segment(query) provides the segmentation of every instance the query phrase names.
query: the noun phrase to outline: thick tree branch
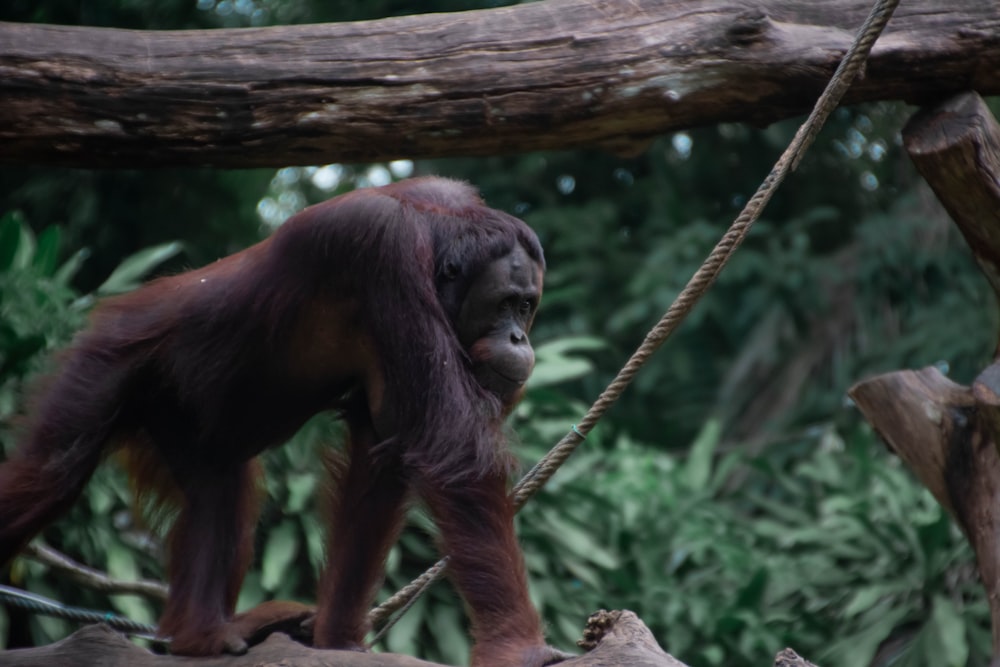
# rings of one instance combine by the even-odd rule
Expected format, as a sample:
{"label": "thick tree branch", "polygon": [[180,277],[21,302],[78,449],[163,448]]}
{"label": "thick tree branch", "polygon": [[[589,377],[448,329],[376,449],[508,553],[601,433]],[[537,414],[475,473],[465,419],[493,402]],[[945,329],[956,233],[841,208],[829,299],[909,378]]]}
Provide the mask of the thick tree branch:
{"label": "thick tree branch", "polygon": [[[224,656],[194,660],[187,658],[155,655],[127,641],[120,635],[104,626],[89,626],[60,642],[44,647],[11,651],[0,655],[0,665],[7,667],[35,667],[56,664],[66,667],[100,664],[109,667],[171,667],[183,665],[196,665],[200,667],[263,667],[283,665],[301,667],[435,667],[433,663],[395,654],[323,650],[315,649],[298,644],[282,634],[274,634],[243,656]],[[643,623],[632,612],[603,612],[601,627],[585,655],[562,663],[568,667],[583,667],[613,664],[629,664],[641,667],[686,667],[661,650]],[[616,661],[608,663],[609,655]]]}
{"label": "thick tree branch", "polygon": [[[45,647],[0,652],[0,666],[5,667],[46,667],[53,664],[62,667],[88,667],[97,664],[107,667],[422,667],[443,667],[435,664],[397,654],[323,650],[313,649],[294,642],[285,635],[276,634],[251,649],[246,655],[196,659],[153,654],[127,641],[124,637],[104,626],[95,625],[84,628],[62,641]],[[627,611],[602,611],[590,616],[582,644],[587,653],[558,664],[567,667],[609,667],[613,665],[628,665],[632,667],[687,667],[661,649],[648,629],[634,613]],[[787,649],[776,656],[774,667],[816,667]]]}
{"label": "thick tree branch", "polygon": [[107,593],[141,595],[156,600],[165,600],[167,596],[167,586],[161,582],[142,579],[134,581],[115,579],[103,572],[79,563],[56,550],[37,542],[33,542],[24,548],[24,555],[63,573],[78,584]]}
{"label": "thick tree branch", "polygon": [[972,545],[991,610],[994,654],[1000,656],[1000,457],[996,454],[997,434],[993,425],[1000,414],[997,405],[978,400],[975,390],[950,381],[933,367],[918,371],[899,371],[869,379],[855,385],[849,392],[863,413],[889,445],[956,520]]}
{"label": "thick tree branch", "polygon": [[[238,30],[151,32],[0,23],[0,163],[40,163],[85,166],[146,166],[188,164],[245,167],[499,153],[600,144],[621,152],[639,149],[652,136],[680,128],[735,120],[764,124],[807,110],[829,77],[869,9],[870,0],[685,0],[548,0],[513,7],[462,13],[422,15],[366,22]],[[846,102],[893,99],[917,101],[964,89],[1000,94],[1000,4],[978,0],[907,0],[872,53],[865,79],[853,85]]]}

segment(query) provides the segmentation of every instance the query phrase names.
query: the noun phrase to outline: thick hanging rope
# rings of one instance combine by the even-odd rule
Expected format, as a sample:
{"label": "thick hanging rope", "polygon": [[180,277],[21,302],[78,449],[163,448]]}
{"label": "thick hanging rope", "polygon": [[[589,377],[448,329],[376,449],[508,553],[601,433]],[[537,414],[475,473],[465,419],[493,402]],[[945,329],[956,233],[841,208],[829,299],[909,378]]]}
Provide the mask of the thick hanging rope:
{"label": "thick hanging rope", "polygon": [[[579,422],[519,481],[512,491],[515,506],[520,509],[529,498],[543,486],[574,451],[604,414],[617,400],[652,354],[665,342],[714,282],[789,172],[793,171],[865,63],[872,47],[899,4],[899,0],[877,0],[871,11],[810,114],[750,200],[656,325],[649,332],[640,346]],[[386,622],[370,643],[376,643],[396,621],[387,619],[397,610],[405,611],[445,570],[448,558],[444,557],[423,574],[370,612],[369,619],[374,626]]]}

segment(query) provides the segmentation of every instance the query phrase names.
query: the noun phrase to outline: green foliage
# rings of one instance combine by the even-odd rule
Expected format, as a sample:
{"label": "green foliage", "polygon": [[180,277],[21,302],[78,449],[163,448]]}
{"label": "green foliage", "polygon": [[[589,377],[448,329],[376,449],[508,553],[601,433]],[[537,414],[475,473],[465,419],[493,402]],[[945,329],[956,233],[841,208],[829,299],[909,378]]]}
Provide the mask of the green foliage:
{"label": "green foliage", "polygon": [[623,440],[606,449],[586,449],[577,453],[537,500],[525,509],[520,529],[527,544],[535,594],[558,645],[568,645],[579,633],[580,618],[597,608],[628,608],[639,614],[667,650],[696,667],[766,664],[781,647],[789,644],[821,665],[842,666],[903,664],[926,666],[989,664],[988,612],[974,573],[971,551],[940,505],[885,453],[868,428],[855,425],[844,428],[845,441],[833,427],[796,443],[798,456],[783,461],[772,456],[748,457],[741,452],[717,453],[719,425],[709,421],[685,458],[681,458]]}
{"label": "green foliage", "polygon": [[[161,169],[152,171],[104,170],[97,171],[0,167],[0,199],[10,208],[21,210],[33,225],[59,225],[66,247],[87,247],[89,259],[81,268],[76,282],[82,290],[92,291],[118,266],[121,258],[148,247],[164,244],[180,238],[185,240],[185,260],[196,265],[202,265],[261,239],[261,224],[255,213],[257,202],[271,175],[263,171],[236,171]],[[185,268],[180,262],[166,265],[172,270]]]}
{"label": "green foliage", "polygon": [[0,417],[8,417],[15,409],[18,383],[29,371],[37,367],[38,358],[41,353],[66,340],[82,321],[79,308],[74,306],[77,296],[69,285],[85,254],[77,253],[61,266],[56,266],[61,232],[57,227],[46,228],[37,238],[17,212],[9,212],[0,217]]}
{"label": "green foliage", "polygon": [[101,296],[118,294],[136,289],[152,267],[155,267],[177,255],[184,247],[176,241],[142,250],[125,259],[97,289],[97,294]]}
{"label": "green foliage", "polygon": [[[9,212],[0,217],[0,424],[0,453],[13,449],[16,434],[9,427],[22,403],[25,376],[44,368],[46,353],[68,342],[72,333],[83,325],[87,307],[94,302],[95,294],[80,295],[71,285],[88,254],[79,250],[60,265],[62,229],[49,226],[36,237],[19,212]],[[109,466],[100,469],[82,502],[72,509],[69,516],[46,531],[45,537],[54,546],[117,578],[127,579],[161,574],[149,551],[148,535],[130,525],[127,487],[119,471]],[[11,581],[43,595],[101,609],[111,609],[143,622],[155,622],[156,611],[148,601],[130,595],[102,596],[80,589],[36,563],[18,559],[10,572]],[[133,290],[145,276],[181,249],[176,243],[141,251],[125,259],[97,294]],[[62,620],[33,616],[30,629],[36,642],[48,642],[66,635],[71,626]],[[6,623],[6,616],[0,611],[0,628]],[[0,647],[5,641],[5,634],[0,636]]]}

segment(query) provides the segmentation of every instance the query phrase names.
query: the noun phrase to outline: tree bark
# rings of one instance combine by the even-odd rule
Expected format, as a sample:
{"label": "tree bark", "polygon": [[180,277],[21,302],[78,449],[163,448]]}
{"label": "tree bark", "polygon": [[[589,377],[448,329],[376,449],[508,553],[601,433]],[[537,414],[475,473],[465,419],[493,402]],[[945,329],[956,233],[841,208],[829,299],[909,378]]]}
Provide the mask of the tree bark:
{"label": "tree bark", "polygon": [[[0,667],[88,667],[99,664],[104,667],[430,667],[442,666],[397,654],[325,650],[314,649],[299,644],[282,634],[274,634],[242,656],[224,656],[198,659],[156,655],[133,644],[106,626],[94,625],[84,628],[62,641],[44,647],[0,652]],[[611,667],[617,665],[628,665],[632,667],[687,667],[661,649],[646,626],[631,611],[601,611],[591,616],[581,644],[587,653],[558,664],[568,667]],[[816,667],[787,649],[776,656],[774,667]]]}
{"label": "tree bark", "polygon": [[[858,383],[849,392],[867,419],[937,499],[954,516],[973,547],[991,611],[994,656],[1000,656],[1000,454],[1000,356],[967,387],[952,382],[932,368],[891,373]],[[962,94],[918,114],[904,129],[904,144],[919,170],[961,230],[996,293],[1000,296],[1000,126],[977,94]]]}
{"label": "tree bark", "polygon": [[[651,137],[673,130],[728,121],[766,124],[807,110],[827,81],[870,7],[870,0],[685,0],[549,0],[505,8],[459,13],[422,15],[366,22],[234,30],[159,32],[0,23],[0,163],[107,166],[207,165],[249,167],[489,154],[598,145],[620,152],[639,151]],[[1000,3],[977,0],[909,0],[901,5],[871,56],[865,78],[855,83],[844,102],[900,99],[917,102],[964,89],[1000,94]]]}
{"label": "tree bark", "polygon": [[919,172],[931,187],[962,233],[996,294],[1000,297],[1000,126],[981,98],[972,92],[958,95],[937,106],[918,113],[903,130],[904,145]]}
{"label": "tree bark", "polygon": [[1000,458],[997,454],[998,435],[996,425],[1000,412],[1000,403],[980,401],[975,389],[957,384],[947,379],[934,367],[917,371],[893,372],[858,383],[848,392],[866,418],[946,510],[954,517],[973,547],[981,579],[986,590],[992,618],[993,655],[1000,655]]}

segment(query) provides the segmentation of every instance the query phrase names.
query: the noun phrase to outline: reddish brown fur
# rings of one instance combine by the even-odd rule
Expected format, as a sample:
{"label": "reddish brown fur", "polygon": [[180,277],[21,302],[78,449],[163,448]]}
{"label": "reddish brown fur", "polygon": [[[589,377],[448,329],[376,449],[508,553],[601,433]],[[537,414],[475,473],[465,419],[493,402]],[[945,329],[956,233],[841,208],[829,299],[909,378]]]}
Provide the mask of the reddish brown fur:
{"label": "reddish brown fur", "polygon": [[316,412],[336,408],[350,427],[350,463],[337,471],[340,491],[333,508],[329,566],[321,583],[314,638],[319,646],[354,647],[363,641],[365,612],[380,581],[383,558],[399,530],[408,488],[414,488],[427,503],[441,527],[454,578],[472,613],[476,665],[539,665],[552,656],[543,645],[539,619],[528,599],[523,561],[513,532],[513,508],[506,494],[507,453],[501,435],[502,418],[512,405],[476,383],[469,364],[490,354],[490,347],[478,343],[463,351],[452,325],[470,283],[483,268],[520,245],[540,270],[544,262],[536,238],[521,221],[485,206],[471,187],[431,177],[355,192],[309,208],[292,218],[268,240],[198,270],[154,281],[138,291],[103,302],[71,347],[34,412],[33,423],[14,456],[0,466],[0,564],[9,560],[29,539],[72,504],[104,454],[123,446],[139,492],[179,505],[169,541],[171,594],[159,626],[175,652],[200,655],[240,649],[248,616],[232,621],[235,601],[250,558],[258,495],[257,453],[282,442]]}

